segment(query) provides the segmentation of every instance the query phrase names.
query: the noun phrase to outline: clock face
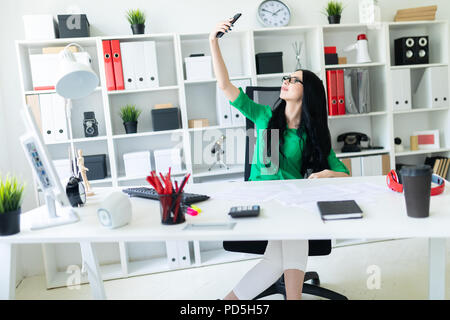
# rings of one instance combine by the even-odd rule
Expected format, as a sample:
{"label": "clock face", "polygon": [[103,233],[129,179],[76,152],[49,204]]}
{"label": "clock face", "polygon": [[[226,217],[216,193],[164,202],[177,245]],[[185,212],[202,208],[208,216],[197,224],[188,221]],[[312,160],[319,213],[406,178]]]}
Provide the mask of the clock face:
{"label": "clock face", "polygon": [[86,195],[85,188],[82,182],[79,182],[79,190],[80,198],[83,204],[87,203],[86,202]]}
{"label": "clock face", "polygon": [[258,17],[260,21],[264,26],[271,27],[279,27],[288,25],[291,15],[289,8],[285,4],[280,1],[276,0],[268,0],[261,3],[258,9]]}

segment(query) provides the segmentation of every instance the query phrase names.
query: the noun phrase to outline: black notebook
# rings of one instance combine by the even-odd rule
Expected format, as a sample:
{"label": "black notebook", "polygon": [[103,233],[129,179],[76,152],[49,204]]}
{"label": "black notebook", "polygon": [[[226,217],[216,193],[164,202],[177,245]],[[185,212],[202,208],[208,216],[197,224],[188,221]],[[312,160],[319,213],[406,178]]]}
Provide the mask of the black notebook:
{"label": "black notebook", "polygon": [[355,219],[362,218],[363,214],[362,210],[360,208],[354,200],[345,200],[343,201],[321,201],[317,202],[317,204],[323,220],[332,220],[351,219]]}

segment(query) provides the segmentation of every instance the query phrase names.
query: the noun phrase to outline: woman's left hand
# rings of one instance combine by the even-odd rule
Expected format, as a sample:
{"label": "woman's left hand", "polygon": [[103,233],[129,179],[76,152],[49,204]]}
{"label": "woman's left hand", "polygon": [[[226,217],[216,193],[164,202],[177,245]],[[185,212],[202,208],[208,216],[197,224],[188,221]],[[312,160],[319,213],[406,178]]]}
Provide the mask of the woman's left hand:
{"label": "woman's left hand", "polygon": [[[307,178],[310,179],[327,178],[332,178],[337,176],[335,171],[330,170],[326,169],[324,170],[319,172],[313,173]],[[347,176],[346,173],[345,176]]]}

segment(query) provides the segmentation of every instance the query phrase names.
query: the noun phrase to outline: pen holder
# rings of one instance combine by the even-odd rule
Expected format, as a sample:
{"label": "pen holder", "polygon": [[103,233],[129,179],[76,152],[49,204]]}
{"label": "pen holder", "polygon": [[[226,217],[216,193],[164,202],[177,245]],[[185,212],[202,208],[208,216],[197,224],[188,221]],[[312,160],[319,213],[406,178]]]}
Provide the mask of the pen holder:
{"label": "pen holder", "polygon": [[187,208],[182,202],[183,196],[183,192],[177,198],[176,194],[159,195],[160,208],[161,220],[162,224],[169,225],[179,224],[185,222],[185,216]]}

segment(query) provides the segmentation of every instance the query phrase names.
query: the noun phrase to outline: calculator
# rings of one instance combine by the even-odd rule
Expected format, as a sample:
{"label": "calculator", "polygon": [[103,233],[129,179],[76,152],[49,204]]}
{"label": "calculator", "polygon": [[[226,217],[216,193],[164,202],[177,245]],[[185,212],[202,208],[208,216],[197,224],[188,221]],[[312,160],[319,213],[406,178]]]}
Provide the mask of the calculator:
{"label": "calculator", "polygon": [[258,205],[251,205],[249,206],[236,206],[231,208],[229,213],[228,213],[231,217],[235,218],[248,217],[255,217],[259,215],[260,211],[260,206]]}

